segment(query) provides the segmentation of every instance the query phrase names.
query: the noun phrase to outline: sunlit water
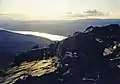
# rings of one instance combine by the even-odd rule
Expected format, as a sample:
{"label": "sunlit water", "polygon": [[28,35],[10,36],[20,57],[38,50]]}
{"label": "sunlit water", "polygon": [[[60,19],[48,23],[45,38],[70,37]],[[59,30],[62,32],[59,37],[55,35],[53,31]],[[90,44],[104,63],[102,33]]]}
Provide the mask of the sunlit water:
{"label": "sunlit water", "polygon": [[41,37],[46,38],[53,41],[60,41],[67,38],[68,37],[63,36],[50,34],[46,33],[35,32],[31,31],[18,31],[10,30],[2,28],[0,28],[0,30],[4,30],[15,33],[26,35],[31,35]]}

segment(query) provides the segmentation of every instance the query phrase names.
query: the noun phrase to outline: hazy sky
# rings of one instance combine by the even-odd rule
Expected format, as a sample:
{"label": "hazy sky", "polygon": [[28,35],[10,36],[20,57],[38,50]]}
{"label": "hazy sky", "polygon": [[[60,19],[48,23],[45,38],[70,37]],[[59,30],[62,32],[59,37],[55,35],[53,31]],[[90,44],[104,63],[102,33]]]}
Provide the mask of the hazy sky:
{"label": "hazy sky", "polygon": [[6,17],[16,19],[16,18],[25,19],[32,19],[49,20],[56,19],[54,20],[69,19],[87,18],[120,18],[120,0],[0,0],[0,17]]}

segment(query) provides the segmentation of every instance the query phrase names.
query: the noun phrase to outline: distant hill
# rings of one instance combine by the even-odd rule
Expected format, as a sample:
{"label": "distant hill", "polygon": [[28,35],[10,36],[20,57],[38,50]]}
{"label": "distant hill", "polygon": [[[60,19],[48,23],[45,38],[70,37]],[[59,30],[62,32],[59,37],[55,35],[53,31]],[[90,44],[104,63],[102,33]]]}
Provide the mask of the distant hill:
{"label": "distant hill", "polygon": [[92,25],[97,26],[101,26],[111,24],[120,24],[120,19],[81,19],[77,20],[58,20],[60,21],[56,20],[58,21],[54,20],[44,21],[40,20],[26,21],[10,20],[0,20],[0,27],[7,29],[18,30],[29,31],[27,30],[41,32],[47,33],[60,35],[65,36],[71,35],[74,32],[79,30],[80,31],[84,31],[85,29],[86,28]]}
{"label": "distant hill", "polygon": [[27,50],[32,48],[34,46],[38,44],[43,45],[49,45],[52,41],[49,40],[41,37],[31,36],[19,34],[12,33],[4,30],[0,30],[0,66],[1,68],[3,64],[5,65],[7,61],[8,63],[13,59],[11,58],[17,54],[21,53]]}

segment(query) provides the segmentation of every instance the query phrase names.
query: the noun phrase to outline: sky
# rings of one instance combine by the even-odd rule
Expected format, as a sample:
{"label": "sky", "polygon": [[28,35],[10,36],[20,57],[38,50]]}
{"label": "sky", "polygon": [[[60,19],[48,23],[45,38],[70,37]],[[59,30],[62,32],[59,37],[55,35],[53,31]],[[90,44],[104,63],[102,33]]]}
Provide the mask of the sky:
{"label": "sky", "polygon": [[86,19],[93,18],[108,19],[110,18],[115,19],[119,19],[120,17],[120,0],[0,0],[0,18],[4,18],[19,19],[36,20],[55,20],[78,19]]}

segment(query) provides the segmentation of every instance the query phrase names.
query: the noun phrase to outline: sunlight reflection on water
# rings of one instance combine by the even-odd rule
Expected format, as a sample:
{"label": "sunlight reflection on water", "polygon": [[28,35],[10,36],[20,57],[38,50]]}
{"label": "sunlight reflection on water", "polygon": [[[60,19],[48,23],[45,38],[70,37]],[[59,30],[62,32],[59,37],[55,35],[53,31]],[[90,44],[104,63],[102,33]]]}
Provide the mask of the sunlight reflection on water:
{"label": "sunlight reflection on water", "polygon": [[46,38],[53,41],[60,41],[67,38],[68,37],[63,36],[50,34],[46,33],[35,32],[31,31],[19,31],[9,30],[2,28],[0,28],[0,30],[4,30],[15,33],[27,35],[31,35],[41,37]]}

